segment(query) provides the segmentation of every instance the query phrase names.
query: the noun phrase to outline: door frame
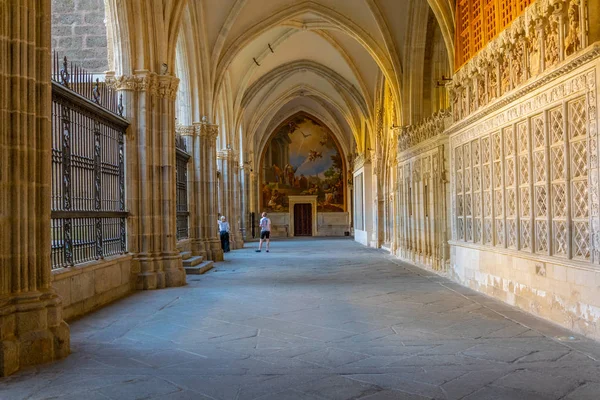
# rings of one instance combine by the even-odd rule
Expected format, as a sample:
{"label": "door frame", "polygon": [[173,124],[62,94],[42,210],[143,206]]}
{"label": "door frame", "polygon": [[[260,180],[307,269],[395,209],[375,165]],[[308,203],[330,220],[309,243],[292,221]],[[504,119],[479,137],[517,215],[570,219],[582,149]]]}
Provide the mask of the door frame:
{"label": "door frame", "polygon": [[294,204],[311,204],[312,216],[312,236],[318,236],[317,225],[317,195],[288,195],[289,205],[289,215],[290,221],[289,236],[294,238]]}

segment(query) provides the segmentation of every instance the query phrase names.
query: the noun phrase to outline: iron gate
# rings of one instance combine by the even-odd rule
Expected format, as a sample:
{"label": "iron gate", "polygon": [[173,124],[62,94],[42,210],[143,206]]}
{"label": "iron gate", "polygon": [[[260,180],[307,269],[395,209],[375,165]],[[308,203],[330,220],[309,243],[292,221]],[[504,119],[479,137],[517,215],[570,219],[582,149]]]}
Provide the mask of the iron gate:
{"label": "iron gate", "polygon": [[51,260],[53,269],[65,267],[126,252],[126,222],[127,214],[125,200],[125,132],[129,124],[123,117],[122,99],[109,87],[81,69],[68,65],[66,57],[61,68],[55,55],[52,82],[52,181],[51,204]]}

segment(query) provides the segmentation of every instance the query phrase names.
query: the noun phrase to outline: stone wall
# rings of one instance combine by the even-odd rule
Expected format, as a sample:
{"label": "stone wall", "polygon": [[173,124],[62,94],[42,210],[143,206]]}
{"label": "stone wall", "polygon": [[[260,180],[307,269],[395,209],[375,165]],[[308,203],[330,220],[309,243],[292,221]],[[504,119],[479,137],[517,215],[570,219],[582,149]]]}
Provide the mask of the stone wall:
{"label": "stone wall", "polygon": [[61,56],[66,56],[74,63],[93,73],[102,73],[109,70],[108,61],[107,34],[105,20],[105,9],[104,0],[52,0],[52,50],[57,52]]}
{"label": "stone wall", "polygon": [[53,271],[52,278],[52,285],[58,295],[62,298],[63,314],[64,318],[68,320],[81,316],[127,295],[135,289],[135,278],[131,270],[131,255],[110,257],[104,260],[87,263],[68,268]]}
{"label": "stone wall", "polygon": [[345,232],[350,232],[350,214],[347,212],[324,212],[320,213],[317,213],[317,236],[332,237],[337,237],[344,236]]}

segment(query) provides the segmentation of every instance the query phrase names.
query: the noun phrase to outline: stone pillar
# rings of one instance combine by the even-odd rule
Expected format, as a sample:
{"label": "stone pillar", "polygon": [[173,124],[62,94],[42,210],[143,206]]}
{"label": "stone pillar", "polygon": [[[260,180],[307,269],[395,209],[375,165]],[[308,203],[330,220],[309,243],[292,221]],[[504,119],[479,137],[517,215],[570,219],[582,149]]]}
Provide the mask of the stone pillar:
{"label": "stone pillar", "polygon": [[137,273],[136,288],[140,290],[157,289],[185,285],[186,281],[181,256],[176,247],[176,201],[175,98],[179,79],[169,75],[161,75],[145,70],[137,70],[134,75],[107,79],[117,90],[123,91],[126,105],[126,115],[132,124],[127,136],[127,171],[128,205],[130,210],[129,227],[129,251],[134,255],[132,272]]}
{"label": "stone pillar", "polygon": [[[248,187],[249,209],[249,213],[255,213],[254,233],[254,237],[258,237],[260,233],[256,228],[260,219],[261,210],[259,210],[260,205],[260,201],[259,196],[262,196],[262,191],[259,185],[259,175],[255,172],[250,172],[248,175],[248,179],[247,183]],[[252,237],[252,219],[250,215],[248,215],[248,228],[247,226],[248,237]]]}
{"label": "stone pillar", "polygon": [[208,123],[204,117],[202,122],[194,124],[194,142],[192,158],[195,184],[192,190],[196,200],[194,213],[195,238],[192,242],[194,251],[213,261],[223,261],[223,253],[218,236],[218,226],[217,222],[218,214],[217,160],[216,141],[218,134],[218,126]]}
{"label": "stone pillar", "polygon": [[0,20],[0,53],[3,58],[0,62],[0,222],[3,232],[0,236],[0,376],[6,376],[22,368],[63,358],[69,354],[70,346],[69,326],[63,321],[60,299],[51,288],[50,239],[51,159],[51,84],[50,25],[51,11],[50,0],[22,1],[21,0],[0,1],[0,15],[7,17]]}
{"label": "stone pillar", "polygon": [[233,228],[235,231],[237,239],[236,242],[236,248],[239,249],[243,248],[244,244],[244,240],[242,232],[242,222],[244,217],[241,206],[241,201],[243,193],[242,176],[243,170],[240,166],[238,157],[235,157],[232,162],[233,174],[233,182],[232,184],[234,189],[233,204],[233,214],[235,217]]}
{"label": "stone pillar", "polygon": [[221,203],[218,207],[227,218],[230,225],[230,243],[231,249],[239,249],[237,241],[239,235],[238,224],[239,213],[236,206],[236,192],[240,191],[237,175],[237,159],[233,150],[229,149],[225,149],[217,152],[217,158],[221,173],[221,179],[223,183],[222,188],[222,194]]}

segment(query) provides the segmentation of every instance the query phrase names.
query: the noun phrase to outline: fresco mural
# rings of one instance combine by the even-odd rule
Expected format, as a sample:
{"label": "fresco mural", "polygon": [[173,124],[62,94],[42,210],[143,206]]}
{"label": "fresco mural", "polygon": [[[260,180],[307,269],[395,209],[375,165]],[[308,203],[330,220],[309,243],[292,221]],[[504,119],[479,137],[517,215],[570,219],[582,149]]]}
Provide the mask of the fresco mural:
{"label": "fresco mural", "polygon": [[317,195],[318,204],[317,212],[345,212],[344,167],[342,156],[330,130],[325,126],[306,115],[298,115],[290,120],[273,135],[268,144],[261,161],[262,169],[262,194],[261,198],[262,208],[268,212],[289,212],[288,195]]}

